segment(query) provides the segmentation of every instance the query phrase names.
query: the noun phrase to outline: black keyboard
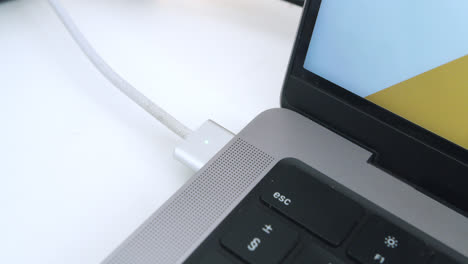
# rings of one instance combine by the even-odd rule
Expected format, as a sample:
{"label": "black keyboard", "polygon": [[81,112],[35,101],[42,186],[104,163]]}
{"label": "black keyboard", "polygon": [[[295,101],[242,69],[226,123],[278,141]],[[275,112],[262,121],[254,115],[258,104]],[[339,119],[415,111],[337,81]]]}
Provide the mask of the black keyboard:
{"label": "black keyboard", "polygon": [[439,251],[436,242],[428,243],[428,237],[423,235],[417,230],[328,178],[307,165],[295,159],[286,159],[279,162],[208,237],[188,259],[185,263],[220,264],[237,264],[241,263],[260,264],[290,263],[295,264],[460,264]]}

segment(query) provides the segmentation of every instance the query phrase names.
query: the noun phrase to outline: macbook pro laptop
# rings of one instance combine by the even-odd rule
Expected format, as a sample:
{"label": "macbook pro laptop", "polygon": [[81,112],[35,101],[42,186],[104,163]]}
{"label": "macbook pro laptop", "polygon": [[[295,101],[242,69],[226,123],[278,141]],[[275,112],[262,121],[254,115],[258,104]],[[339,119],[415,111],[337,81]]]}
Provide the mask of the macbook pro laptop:
{"label": "macbook pro laptop", "polygon": [[281,96],[281,108],[262,112],[106,259],[104,264],[217,263],[367,264],[468,264],[468,2],[464,0],[403,0],[381,1],[359,0],[308,0],[305,5]]}

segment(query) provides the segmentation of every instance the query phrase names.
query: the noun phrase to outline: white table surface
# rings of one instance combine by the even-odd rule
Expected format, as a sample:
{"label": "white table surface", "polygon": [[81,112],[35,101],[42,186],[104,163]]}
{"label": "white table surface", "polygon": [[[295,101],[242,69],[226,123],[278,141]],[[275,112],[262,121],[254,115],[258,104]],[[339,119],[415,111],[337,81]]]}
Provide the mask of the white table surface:
{"label": "white table surface", "polygon": [[[122,95],[99,74],[82,54],[44,0],[14,0],[0,5],[0,263],[26,263],[69,264],[98,263],[160,206],[191,176],[192,172],[172,158],[172,151],[179,139]],[[125,78],[191,128],[195,128],[209,117],[234,132],[238,132],[261,111],[279,106],[279,95],[301,13],[301,8],[276,0],[125,0],[81,1],[63,0],[64,4],[89,40],[103,57]]]}

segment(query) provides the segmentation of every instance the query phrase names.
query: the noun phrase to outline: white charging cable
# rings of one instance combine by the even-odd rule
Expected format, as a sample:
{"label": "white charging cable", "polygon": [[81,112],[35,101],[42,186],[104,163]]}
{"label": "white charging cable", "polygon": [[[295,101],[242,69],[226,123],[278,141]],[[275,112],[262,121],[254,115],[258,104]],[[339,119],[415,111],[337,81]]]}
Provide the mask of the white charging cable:
{"label": "white charging cable", "polygon": [[80,31],[64,8],[62,6],[58,0],[49,0],[50,5],[52,6],[54,10],[82,51],[94,65],[111,83],[132,100],[164,125],[182,138],[186,138],[192,131],[179,121],[149,99],[130,84],[112,69],[97,53]]}
{"label": "white charging cable", "polygon": [[181,137],[186,140],[181,145],[175,148],[174,157],[191,168],[196,171],[208,162],[234,135],[223,127],[210,120],[207,121],[198,129],[194,132],[149,99],[119,75],[101,58],[79,30],[67,12],[62,6],[58,0],[47,0],[65,26],[68,31],[83,52],[99,71],[117,88],[128,97],[172,131]]}

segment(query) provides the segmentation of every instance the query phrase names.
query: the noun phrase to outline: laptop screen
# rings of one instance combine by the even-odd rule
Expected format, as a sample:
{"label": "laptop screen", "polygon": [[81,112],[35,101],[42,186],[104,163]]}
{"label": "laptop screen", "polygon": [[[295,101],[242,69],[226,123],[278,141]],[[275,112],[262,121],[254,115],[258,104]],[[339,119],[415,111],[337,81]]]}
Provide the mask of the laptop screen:
{"label": "laptop screen", "polygon": [[468,14],[468,1],[464,0],[403,0],[381,1],[359,0],[323,0],[321,5],[307,53],[304,65],[305,69],[346,89],[432,132],[468,149]]}

